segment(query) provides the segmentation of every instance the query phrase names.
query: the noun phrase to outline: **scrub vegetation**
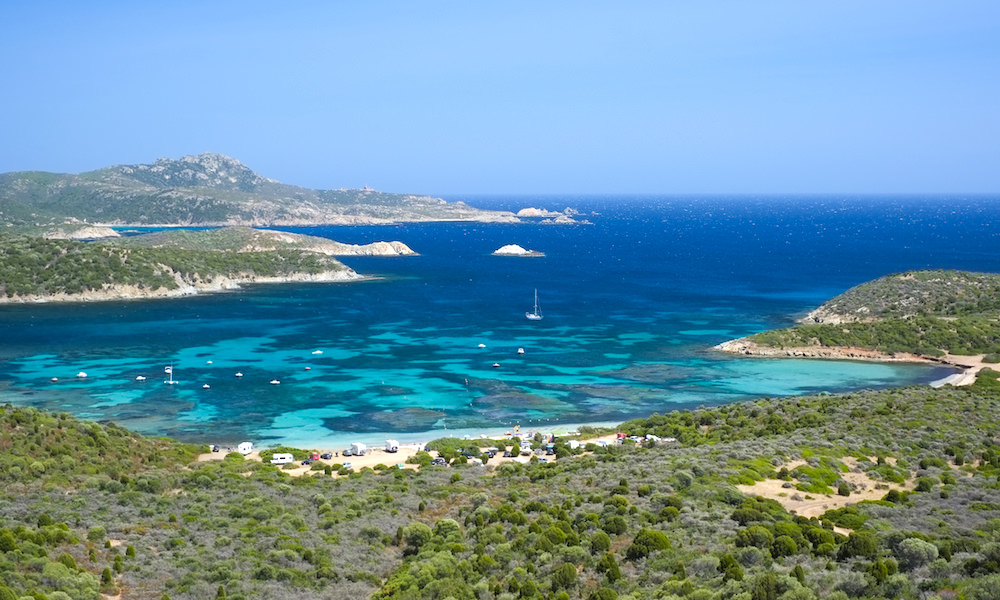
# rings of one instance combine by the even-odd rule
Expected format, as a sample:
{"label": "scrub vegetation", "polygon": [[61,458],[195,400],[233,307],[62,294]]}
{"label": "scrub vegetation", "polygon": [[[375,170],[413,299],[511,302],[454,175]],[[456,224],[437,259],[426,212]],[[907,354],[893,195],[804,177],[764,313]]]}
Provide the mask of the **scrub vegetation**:
{"label": "scrub vegetation", "polygon": [[295,249],[254,252],[238,252],[215,248],[155,247],[121,247],[112,243],[51,240],[35,237],[0,234],[0,295],[8,297],[43,296],[101,291],[114,286],[134,286],[139,289],[160,290],[175,290],[182,284],[210,283],[216,278],[238,279],[260,277],[287,277],[300,274],[315,274],[331,271],[348,271],[347,267],[335,259],[318,253]]}
{"label": "scrub vegetation", "polygon": [[804,323],[790,328],[764,332],[747,338],[761,346],[780,348],[815,346],[864,348],[888,354],[907,353],[935,357],[948,353],[961,355],[984,354],[995,355],[1000,353],[1000,276],[992,274],[937,270],[909,272],[885,277],[859,285],[827,302],[808,317]]}
{"label": "scrub vegetation", "polygon": [[281,183],[261,176],[237,160],[221,155],[208,153],[174,160],[160,159],[151,164],[120,165],[80,174],[63,174],[31,171],[0,174],[0,221],[10,226],[31,228],[65,224],[96,223],[120,225],[182,225],[191,226],[358,223],[464,220],[514,220],[513,214],[477,209],[462,203],[421,196],[380,192],[368,189],[315,190]]}
{"label": "scrub vegetation", "polygon": [[[748,600],[834,598],[994,598],[1000,582],[1000,448],[997,444],[1000,391],[988,376],[969,388],[918,387],[759,401],[659,415],[622,424],[621,429],[640,440],[607,446],[586,443],[575,455],[562,446],[558,461],[475,465],[448,439],[435,444],[450,461],[448,467],[423,463],[418,470],[386,468],[333,472],[320,469],[300,478],[232,453],[219,461],[195,462],[198,447],[136,435],[116,426],[81,422],[67,415],[8,406],[0,410],[0,598],[97,599],[101,593],[148,599],[259,598],[497,599],[736,598]],[[880,500],[858,503],[811,518],[795,515],[773,499],[744,495],[734,486],[767,478],[788,480],[788,494],[853,493],[843,476],[849,463],[886,489]],[[907,482],[906,490],[888,489],[889,482]]]}

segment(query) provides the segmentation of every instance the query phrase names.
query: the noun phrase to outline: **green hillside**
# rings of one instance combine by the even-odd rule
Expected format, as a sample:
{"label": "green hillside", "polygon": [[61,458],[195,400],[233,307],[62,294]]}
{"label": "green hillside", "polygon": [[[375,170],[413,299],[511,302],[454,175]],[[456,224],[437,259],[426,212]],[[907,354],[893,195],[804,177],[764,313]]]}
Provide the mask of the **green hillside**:
{"label": "green hillside", "polygon": [[199,234],[192,234],[195,240],[187,247],[146,247],[48,239],[0,234],[0,296],[10,297],[62,294],[79,294],[90,291],[100,291],[112,286],[135,286],[142,289],[159,290],[175,290],[181,285],[209,282],[218,277],[237,279],[260,277],[285,277],[297,274],[314,274],[332,271],[350,273],[350,269],[333,258],[305,250],[285,249],[262,252],[240,252],[226,251],[226,246],[204,231],[200,237],[214,242],[198,243]]}
{"label": "green hillside", "polygon": [[513,214],[476,209],[460,202],[450,203],[430,197],[363,190],[314,190],[281,183],[262,177],[238,161],[218,154],[204,154],[175,160],[160,159],[151,164],[121,165],[80,174],[59,174],[33,171],[0,174],[0,222],[15,226],[32,227],[81,222],[114,225],[250,225],[356,223],[456,220],[517,221]]}
{"label": "green hillside", "polygon": [[752,335],[747,339],[763,347],[781,348],[815,346],[866,348],[890,354],[903,352],[934,356],[948,352],[954,354],[994,354],[1000,352],[1000,275],[957,271],[915,271],[884,277],[855,287],[825,303],[807,316],[799,326]]}
{"label": "green hillside", "polygon": [[[291,477],[271,465],[247,462],[236,453],[211,463],[192,463],[192,448],[164,440],[148,440],[115,427],[81,423],[69,417],[7,406],[0,411],[0,479],[4,485],[0,522],[0,597],[97,598],[100,591],[126,598],[401,598],[510,599],[574,598],[787,598],[988,598],[1000,580],[1000,505],[997,499],[999,393],[985,384],[968,389],[917,388],[761,401],[652,417],[621,425],[630,434],[672,436],[677,442],[590,446],[574,451],[558,441],[556,463],[503,464],[493,471],[455,459],[450,467],[423,466],[417,471],[380,468],[340,477],[319,469],[311,476]],[[886,492],[883,501],[862,503],[815,518],[796,517],[772,500],[744,495],[733,486],[773,476],[786,478],[790,494],[808,497],[830,487],[852,495],[841,477],[848,459],[877,483],[905,481],[910,492]],[[792,460],[803,460],[808,468],[781,469]]]}

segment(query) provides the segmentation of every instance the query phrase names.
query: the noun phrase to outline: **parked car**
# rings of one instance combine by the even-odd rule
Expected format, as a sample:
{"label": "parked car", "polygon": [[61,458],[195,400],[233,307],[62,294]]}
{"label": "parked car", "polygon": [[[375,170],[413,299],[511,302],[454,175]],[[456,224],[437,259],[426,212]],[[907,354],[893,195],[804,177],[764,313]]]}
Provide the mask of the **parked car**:
{"label": "parked car", "polygon": [[332,454],[328,452],[320,455],[320,458],[326,460],[332,459]]}
{"label": "parked car", "polygon": [[440,466],[446,466],[446,462],[444,458],[439,457],[437,458],[432,459],[431,464],[431,465]]}
{"label": "parked car", "polygon": [[310,458],[306,458],[300,463],[303,465],[311,465],[314,461],[315,463],[314,459]]}

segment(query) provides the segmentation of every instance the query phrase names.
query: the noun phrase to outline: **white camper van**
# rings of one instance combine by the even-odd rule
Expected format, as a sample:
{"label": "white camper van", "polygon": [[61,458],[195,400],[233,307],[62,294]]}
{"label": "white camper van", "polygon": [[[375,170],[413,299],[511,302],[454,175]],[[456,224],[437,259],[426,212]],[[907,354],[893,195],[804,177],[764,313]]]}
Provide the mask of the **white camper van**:
{"label": "white camper van", "polygon": [[385,445],[385,451],[391,453],[397,452],[399,448],[399,444],[397,440],[387,439]]}
{"label": "white camper van", "polygon": [[250,442],[243,442],[238,445],[237,450],[240,454],[249,455],[253,450],[253,444]]}
{"label": "white camper van", "polygon": [[275,453],[272,458],[270,462],[276,465],[286,464],[294,462],[293,454],[289,453]]}

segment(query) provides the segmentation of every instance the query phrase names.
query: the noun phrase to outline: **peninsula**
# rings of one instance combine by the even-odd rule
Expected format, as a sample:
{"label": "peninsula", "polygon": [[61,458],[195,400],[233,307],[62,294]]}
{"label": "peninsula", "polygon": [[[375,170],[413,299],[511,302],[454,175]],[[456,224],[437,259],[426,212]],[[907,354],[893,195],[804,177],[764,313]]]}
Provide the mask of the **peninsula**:
{"label": "peninsula", "polygon": [[416,253],[401,242],[378,242],[366,245],[348,245],[317,237],[245,227],[231,227],[204,231],[174,230],[88,242],[0,234],[0,303],[45,303],[160,298],[236,289],[252,283],[313,282],[346,282],[365,278],[333,257],[349,255],[409,256]]}
{"label": "peninsula", "polygon": [[1000,275],[959,271],[931,270],[889,275],[854,287],[828,301],[802,318],[798,324],[789,328],[764,332],[715,345],[716,350],[753,356],[864,360],[934,362],[964,369],[964,373],[948,383],[970,384],[984,365],[1000,363]]}

